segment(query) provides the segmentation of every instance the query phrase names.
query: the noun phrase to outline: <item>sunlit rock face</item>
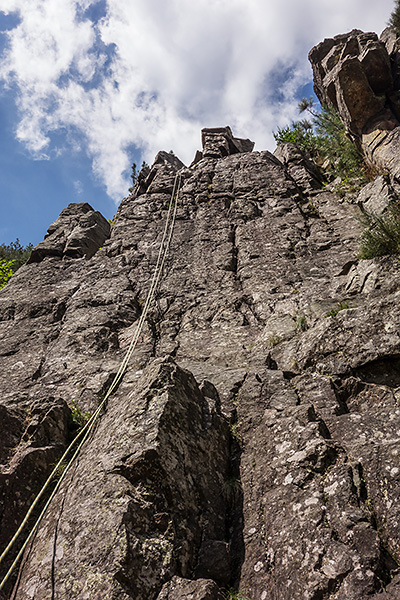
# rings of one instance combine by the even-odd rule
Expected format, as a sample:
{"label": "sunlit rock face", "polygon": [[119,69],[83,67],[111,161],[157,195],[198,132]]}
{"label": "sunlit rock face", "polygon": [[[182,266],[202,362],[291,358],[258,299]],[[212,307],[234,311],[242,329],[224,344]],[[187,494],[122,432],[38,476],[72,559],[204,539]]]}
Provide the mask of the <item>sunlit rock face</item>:
{"label": "sunlit rock face", "polygon": [[98,211],[94,211],[88,203],[72,203],[62,211],[59,217],[49,228],[44,240],[37,245],[32,252],[30,257],[27,263],[37,262],[41,262],[46,256],[80,258],[81,257],[91,258],[97,251],[103,242],[109,237],[110,231],[110,225],[107,221]]}
{"label": "sunlit rock face", "polygon": [[360,135],[370,122],[380,114],[385,112],[386,94],[390,94],[393,90],[393,81],[389,56],[385,46],[374,33],[364,33],[359,30],[354,30],[348,34],[340,35],[332,39],[326,39],[311,50],[309,56],[313,67],[315,91],[323,105],[332,104],[339,112],[348,129],[356,135]]}
{"label": "sunlit rock face", "polygon": [[333,106],[338,112],[349,133],[353,136],[370,162],[379,169],[388,170],[396,177],[400,174],[399,158],[400,138],[400,76],[399,41],[393,28],[386,28],[379,39],[375,33],[365,33],[359,30],[354,30],[349,33],[326,39],[311,50],[309,56],[314,76],[314,89],[321,103]]}
{"label": "sunlit rock face", "polygon": [[[396,258],[358,260],[360,204],[382,210],[396,195],[396,179],[382,176],[355,196],[341,198],[323,188],[320,170],[293,145],[281,146],[276,153],[252,151],[252,141],[235,139],[229,127],[203,130],[203,152],[188,169],[171,153],[160,152],[151,168],[140,173],[133,193],[122,201],[110,231],[87,205],[69,206],[50,229],[44,253],[40,244],[32,253],[40,258],[21,268],[0,293],[0,322],[2,395],[0,399],[0,544],[5,547],[49,472],[78,429],[80,416],[94,412],[119,368],[142,313],[157,259],[176,174],[182,175],[175,226],[163,274],[137,346],[119,388],[111,395],[98,423],[58,491],[15,575],[4,589],[4,598],[44,600],[59,599],[223,600],[229,587],[250,600],[384,599],[398,596],[397,562],[400,551],[400,445],[400,315],[398,310],[400,275]],[[374,38],[355,32],[350,39],[364,39],[373,59],[384,46]],[[93,227],[103,230],[104,240],[87,233]],[[87,253],[89,236],[98,247]],[[73,234],[75,253],[66,252]],[[12,560],[13,552],[1,568],[3,573]]]}

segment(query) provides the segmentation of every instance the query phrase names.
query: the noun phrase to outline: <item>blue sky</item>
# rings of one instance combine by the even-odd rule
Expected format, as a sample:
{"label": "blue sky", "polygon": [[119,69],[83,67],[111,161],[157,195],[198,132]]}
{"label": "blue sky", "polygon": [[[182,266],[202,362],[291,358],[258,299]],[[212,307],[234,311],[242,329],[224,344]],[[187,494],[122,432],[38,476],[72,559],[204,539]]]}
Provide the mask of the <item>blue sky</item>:
{"label": "blue sky", "polygon": [[355,28],[380,33],[386,24],[393,6],[392,0],[287,0],[186,0],[5,0],[0,0],[0,242],[9,243],[18,237],[23,244],[40,242],[50,224],[69,202],[88,202],[108,218],[113,216],[122,197],[128,192],[131,163],[152,162],[158,149],[172,150],[188,165],[200,144],[200,128],[230,124],[235,135],[254,139],[257,149],[274,149],[272,131],[296,118],[297,100],[311,91],[311,71],[306,57],[310,48],[323,39]]}
{"label": "blue sky", "polygon": [[35,244],[42,240],[49,226],[58,216],[62,209],[72,202],[88,202],[107,218],[111,218],[117,209],[115,202],[108,196],[102,183],[92,174],[91,161],[83,149],[79,152],[66,149],[62,156],[35,160],[26,148],[16,139],[14,130],[18,118],[12,95],[0,97],[0,194],[0,243],[9,243],[18,237],[24,246],[31,242]]}

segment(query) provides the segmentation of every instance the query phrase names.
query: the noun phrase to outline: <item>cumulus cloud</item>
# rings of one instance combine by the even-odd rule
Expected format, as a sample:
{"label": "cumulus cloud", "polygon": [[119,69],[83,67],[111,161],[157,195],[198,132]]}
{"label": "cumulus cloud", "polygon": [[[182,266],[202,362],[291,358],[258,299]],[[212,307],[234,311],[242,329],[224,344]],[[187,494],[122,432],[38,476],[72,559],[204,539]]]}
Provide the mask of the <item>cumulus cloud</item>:
{"label": "cumulus cloud", "polygon": [[[268,0],[197,0],[193,3],[181,0],[73,0],[3,0],[1,12],[18,15],[18,23],[7,32],[7,43],[0,62],[0,77],[15,95],[21,117],[15,132],[18,138],[34,156],[45,158],[60,150],[60,131],[65,144],[82,147],[91,158],[94,171],[106,187],[108,194],[118,202],[126,189],[132,150],[137,149],[148,163],[159,149],[173,150],[184,162],[189,163],[200,141],[200,128],[230,124],[235,135],[255,139],[258,148],[273,147],[272,132],[295,117],[299,90],[312,79],[307,57],[308,50],[324,38],[356,28],[379,31],[384,28],[392,8],[393,0],[353,0]],[[58,146],[52,141],[56,132]]]}

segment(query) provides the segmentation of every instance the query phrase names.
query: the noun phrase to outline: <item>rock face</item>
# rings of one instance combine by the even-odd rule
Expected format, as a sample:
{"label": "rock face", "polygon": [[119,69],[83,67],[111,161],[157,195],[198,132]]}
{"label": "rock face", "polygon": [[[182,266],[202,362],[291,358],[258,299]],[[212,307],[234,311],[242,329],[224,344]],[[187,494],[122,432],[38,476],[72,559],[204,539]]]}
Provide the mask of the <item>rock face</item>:
{"label": "rock face", "polygon": [[[203,157],[189,169],[170,153],[159,153],[152,168],[141,173],[133,193],[122,201],[109,236],[95,253],[87,252],[89,236],[81,220],[82,212],[101,224],[87,208],[69,206],[49,232],[45,254],[40,243],[32,255],[42,257],[21,268],[0,293],[2,383],[0,438],[1,548],[6,545],[48,473],[76,431],[77,421],[87,412],[93,412],[119,368],[142,313],[157,258],[176,173],[182,174],[174,233],[157,294],[122,382],[110,397],[98,423],[60,487],[14,576],[2,592],[13,600],[76,599],[222,600],[230,587],[249,600],[357,600],[399,598],[400,495],[400,317],[398,309],[400,276],[395,257],[358,260],[359,206],[320,188],[318,169],[291,144],[272,153],[252,152],[223,129],[203,132]],[[395,179],[384,176],[362,190],[357,202],[384,207],[397,191]],[[0,567],[5,572],[15,549]],[[75,253],[66,251],[73,238]]]}
{"label": "rock face", "polygon": [[314,89],[322,104],[333,106],[338,112],[349,133],[356,139],[369,161],[377,167],[389,171],[397,177],[400,173],[398,155],[400,144],[400,75],[399,42],[393,29],[387,28],[379,39],[375,33],[365,33],[359,30],[354,30],[347,34],[339,35],[331,39],[326,39],[311,50],[309,56],[314,76]]}
{"label": "rock face", "polygon": [[71,204],[65,209],[61,213],[58,219],[50,226],[43,242],[39,243],[33,250],[27,263],[40,262],[47,256],[68,257],[76,258],[84,256],[89,259],[94,255],[104,241],[109,237],[110,229],[110,225],[106,220],[98,211],[94,211],[88,203],[80,203],[76,204]]}
{"label": "rock face", "polygon": [[[48,513],[49,524],[40,531],[35,542],[36,549],[29,569],[22,572],[16,597],[48,598],[55,594],[61,597],[131,598],[144,599],[156,597],[163,583],[177,572],[190,577],[196,572],[210,574],[222,585],[230,581],[230,565],[226,521],[227,503],[224,485],[229,478],[229,444],[227,423],[205,400],[192,375],[179,369],[171,359],[162,361],[156,360],[145,372],[134,389],[125,388],[102,418],[94,439],[90,442]],[[209,560],[206,549],[211,549],[214,563]],[[97,440],[102,439],[103,450],[100,454]],[[223,563],[224,569],[218,569],[216,562]],[[56,530],[51,532],[52,524],[56,523]]]}
{"label": "rock face", "polygon": [[234,138],[230,127],[224,127],[220,128],[207,128],[202,130],[202,140],[203,148],[202,157],[222,157],[241,152],[251,152],[254,147],[254,143],[248,139]]}
{"label": "rock face", "polygon": [[[311,50],[309,57],[313,67],[315,87],[315,91],[322,104],[332,104],[339,112],[348,129],[356,135],[361,135],[366,127],[380,114],[384,115],[386,100],[386,93],[393,92],[393,81],[389,56],[384,45],[374,33],[364,33],[359,30],[354,30],[348,34],[336,36],[332,39],[326,39]],[[398,123],[393,122],[393,127]]]}

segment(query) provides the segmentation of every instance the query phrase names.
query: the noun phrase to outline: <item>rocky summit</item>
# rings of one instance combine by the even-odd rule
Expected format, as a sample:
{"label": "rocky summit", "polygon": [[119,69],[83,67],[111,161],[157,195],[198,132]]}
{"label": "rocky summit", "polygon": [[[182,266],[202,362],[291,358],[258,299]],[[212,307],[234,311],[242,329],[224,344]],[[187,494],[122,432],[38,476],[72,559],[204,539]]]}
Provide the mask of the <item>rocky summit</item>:
{"label": "rocky summit", "polygon": [[331,39],[326,39],[311,50],[309,56],[313,71],[315,92],[322,104],[333,106],[338,112],[349,133],[360,147],[371,164],[389,171],[395,176],[400,177],[400,163],[398,158],[400,147],[400,40],[393,28],[386,28],[380,38],[374,33],[365,33],[359,30],[354,30],[348,34],[339,35]]}
{"label": "rocky summit", "polygon": [[[395,148],[400,135],[398,99],[400,78],[397,37],[388,29],[382,38],[356,31],[325,41],[311,51],[316,90],[322,101],[334,105],[368,160],[384,171],[358,192],[339,196],[323,185],[321,170],[293,144],[281,144],[275,152],[253,150],[253,141],[235,138],[229,127],[202,130],[203,149],[187,169],[173,153],[159,152],[151,168],[144,168],[110,224],[86,203],[69,205],[0,294],[0,322],[2,395],[0,401],[0,549],[6,548],[42,486],[72,440],[77,440],[91,415],[98,417],[72,463],[68,453],[0,566],[3,579],[31,530],[25,550],[2,587],[3,600],[224,600],[387,600],[400,597],[400,273],[397,256],[359,259],[362,208],[382,215],[398,199],[400,160]],[[140,334],[122,377],[113,382],[138,330]],[[53,490],[55,494],[36,528],[35,522]],[[173,232],[166,233],[165,222],[175,219]],[[168,255],[160,260],[162,246],[169,246]],[[148,291],[154,289],[154,301],[148,305]]]}

